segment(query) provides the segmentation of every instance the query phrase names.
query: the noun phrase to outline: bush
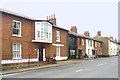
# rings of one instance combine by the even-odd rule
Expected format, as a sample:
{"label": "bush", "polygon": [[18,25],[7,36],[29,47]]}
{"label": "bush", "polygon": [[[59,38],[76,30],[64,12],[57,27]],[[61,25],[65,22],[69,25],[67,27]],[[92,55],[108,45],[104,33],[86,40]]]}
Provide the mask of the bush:
{"label": "bush", "polygon": [[104,55],[98,55],[98,57],[111,57],[108,55],[102,54]]}

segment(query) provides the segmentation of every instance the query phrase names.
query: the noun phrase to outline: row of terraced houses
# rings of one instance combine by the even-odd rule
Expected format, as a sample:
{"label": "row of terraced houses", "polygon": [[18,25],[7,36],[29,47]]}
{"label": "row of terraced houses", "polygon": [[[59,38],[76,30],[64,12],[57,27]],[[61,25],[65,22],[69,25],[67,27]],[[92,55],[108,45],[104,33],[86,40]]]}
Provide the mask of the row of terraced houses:
{"label": "row of terraced houses", "polygon": [[1,31],[1,39],[2,44],[0,50],[2,54],[2,58],[1,63],[4,64],[17,63],[27,62],[29,57],[30,61],[30,62],[47,61],[48,58],[53,57],[57,60],[77,59],[80,59],[86,57],[84,56],[89,56],[87,57],[92,58],[96,56],[97,55],[108,55],[110,56],[118,54],[119,50],[118,49],[118,44],[116,40],[115,41],[113,37],[102,37],[101,32],[102,31],[98,31],[95,37],[90,37],[90,33],[87,31],[86,31],[82,34],[77,33],[77,27],[72,25],[70,30],[68,30],[58,26],[56,23],[56,20],[55,15],[48,16],[46,20],[38,20],[19,14],[9,11],[2,9],[1,8],[0,13],[2,22],[1,25],[2,26]]}

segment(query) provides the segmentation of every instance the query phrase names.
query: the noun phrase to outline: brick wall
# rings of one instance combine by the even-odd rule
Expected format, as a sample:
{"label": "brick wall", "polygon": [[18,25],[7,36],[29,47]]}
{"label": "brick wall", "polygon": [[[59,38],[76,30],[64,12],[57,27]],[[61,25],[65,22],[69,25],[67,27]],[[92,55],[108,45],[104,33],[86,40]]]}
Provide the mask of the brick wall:
{"label": "brick wall", "polygon": [[[24,57],[23,57],[24,55],[31,54],[36,54],[34,50],[34,48],[37,46],[33,43],[32,42],[33,38],[34,40],[34,22],[30,20],[25,19],[18,17],[14,16],[4,13],[2,15],[2,32],[3,30],[2,34],[3,38],[2,39],[3,47],[2,45],[3,54],[11,54],[11,56],[8,57],[11,59],[12,59],[12,45],[14,43],[21,43],[22,46],[22,58],[26,58]],[[13,20],[16,20],[21,21],[21,36],[23,37],[13,37],[12,34],[12,28]],[[34,57],[36,57],[35,55]]]}
{"label": "brick wall", "polygon": [[[8,58],[6,59],[12,59],[12,44],[15,43],[21,43],[22,47],[22,57],[23,59],[28,58],[28,54],[33,55],[29,57],[32,58],[37,58],[37,52],[36,48],[37,50],[39,46],[41,46],[45,48],[45,53],[46,57],[53,57],[54,55],[55,53],[56,55],[56,46],[51,45],[54,43],[55,44],[62,44],[65,46],[61,46],[60,49],[60,51],[61,55],[60,53],[61,58],[63,56],[68,56],[68,41],[67,43],[68,39],[67,41],[68,32],[65,30],[53,27],[53,32],[52,30],[53,34],[52,32],[53,38],[52,36],[53,40],[53,43],[43,43],[37,42],[39,43],[33,43],[32,40],[34,40],[35,34],[34,21],[18,17],[4,13],[3,12],[2,19],[3,23],[2,24],[2,32],[3,30],[2,34],[3,38],[2,39],[2,44],[3,42],[2,47],[3,53],[4,55],[8,55]],[[13,30],[12,28],[13,20],[16,20],[21,22],[21,36],[23,37],[16,37],[12,36],[12,30]],[[60,42],[56,42],[56,32],[57,30],[60,31]],[[5,59],[4,56],[3,59]]]}

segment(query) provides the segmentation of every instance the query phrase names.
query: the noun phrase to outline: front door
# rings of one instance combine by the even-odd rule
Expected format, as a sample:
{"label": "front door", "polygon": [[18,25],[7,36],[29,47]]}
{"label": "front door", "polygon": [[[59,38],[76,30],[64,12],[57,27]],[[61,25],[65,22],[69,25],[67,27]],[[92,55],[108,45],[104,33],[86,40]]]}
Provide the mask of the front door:
{"label": "front door", "polygon": [[92,55],[96,55],[96,51],[94,50],[92,50]]}
{"label": "front door", "polygon": [[78,59],[82,59],[82,57],[83,51],[80,49],[78,49]]}
{"label": "front door", "polygon": [[39,57],[38,55],[39,62],[40,61],[46,61],[45,56],[45,48],[41,46],[40,46],[38,50]]}

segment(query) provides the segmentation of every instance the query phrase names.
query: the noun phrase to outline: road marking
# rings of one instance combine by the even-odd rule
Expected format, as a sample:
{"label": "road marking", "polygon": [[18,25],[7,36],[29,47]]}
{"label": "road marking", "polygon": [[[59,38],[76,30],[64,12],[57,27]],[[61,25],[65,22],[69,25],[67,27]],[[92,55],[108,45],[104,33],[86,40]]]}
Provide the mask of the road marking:
{"label": "road marking", "polygon": [[98,67],[103,65],[104,64],[99,64],[97,65]]}
{"label": "road marking", "polygon": [[107,64],[109,63],[104,63]]}
{"label": "road marking", "polygon": [[75,72],[78,72],[83,71],[83,69],[80,69]]}
{"label": "road marking", "polygon": [[91,70],[86,68],[85,71],[91,71]]}

